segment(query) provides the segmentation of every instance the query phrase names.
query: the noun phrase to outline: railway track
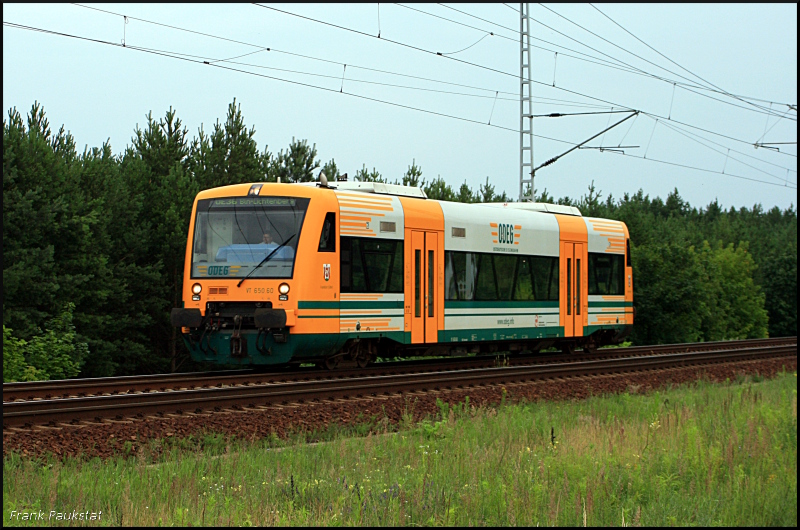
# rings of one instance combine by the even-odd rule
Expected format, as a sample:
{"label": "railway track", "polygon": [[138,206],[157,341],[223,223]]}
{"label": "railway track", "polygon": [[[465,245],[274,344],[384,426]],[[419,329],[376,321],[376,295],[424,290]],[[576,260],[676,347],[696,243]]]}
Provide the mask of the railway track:
{"label": "railway track", "polygon": [[[352,398],[374,399],[406,392],[419,392],[526,383],[543,380],[614,374],[753,360],[797,357],[797,344],[794,338],[766,341],[744,341],[620,349],[580,356],[549,358],[536,358],[507,366],[475,367],[465,363],[445,369],[446,363],[429,362],[421,369],[418,363],[409,371],[399,370],[393,373],[380,373],[380,366],[350,375],[342,373],[297,377],[299,373],[269,374],[227,374],[219,377],[244,378],[248,383],[187,389],[70,397],[58,399],[33,399],[22,401],[6,401],[6,389],[4,384],[3,430],[36,425],[54,425],[114,419],[123,420],[152,417],[157,418],[167,414],[192,414],[234,409],[256,410],[279,404]],[[186,384],[195,374],[185,374],[177,384]]]}
{"label": "railway track", "polygon": [[[124,394],[164,392],[216,387],[241,386],[338,379],[342,380],[362,375],[381,375],[406,374],[474,368],[486,368],[498,365],[498,354],[469,357],[376,363],[364,369],[345,369],[330,371],[311,368],[265,372],[250,370],[239,370],[183,373],[12,383],[3,383],[3,404],[20,401],[43,400]],[[594,353],[579,352],[571,356],[536,354],[519,354],[504,356],[501,361],[507,366],[556,363],[604,359],[625,356],[643,356],[664,353],[696,352],[759,346],[777,346],[796,343],[796,337],[712,342],[601,349]]]}

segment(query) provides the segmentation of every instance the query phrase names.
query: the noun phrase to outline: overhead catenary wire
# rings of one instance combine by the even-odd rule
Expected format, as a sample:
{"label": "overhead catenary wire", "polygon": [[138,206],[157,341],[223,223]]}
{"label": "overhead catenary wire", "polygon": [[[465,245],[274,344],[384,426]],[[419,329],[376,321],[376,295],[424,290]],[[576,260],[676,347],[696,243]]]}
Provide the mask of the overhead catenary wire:
{"label": "overhead catenary wire", "polygon": [[699,79],[708,85],[715,88],[718,92],[752,105],[752,103],[744,100],[755,100],[770,103],[770,108],[775,102],[742,96],[736,95],[724,90],[684,67],[657,50],[632,33],[614,20],[594,5],[592,4],[588,4],[621,29],[638,41],[659,55],[688,73]]}
{"label": "overhead catenary wire", "polygon": [[[622,143],[630,132],[634,125],[638,119],[639,115],[637,113],[637,115],[631,123],[627,131],[618,144],[618,147],[622,147]],[[602,143],[602,138],[601,140],[601,145]]]}
{"label": "overhead catenary wire", "polygon": [[[342,93],[357,98],[439,116],[518,133],[518,129],[496,125],[489,125],[481,121],[430,110],[353,93],[349,92],[340,92],[334,89],[249,71],[222,65],[219,61],[198,59],[186,56],[186,54],[176,53],[165,50],[161,50],[130,45],[124,46],[120,43],[91,38],[4,21],[3,25],[9,27],[71,38],[143,52],[222,69],[307,87],[334,93]],[[574,142],[536,134],[534,135],[539,138],[574,146]]]}
{"label": "overhead catenary wire", "polygon": [[[604,59],[569,48],[559,44],[542,39],[531,35],[530,38],[592,59],[592,60],[563,53],[561,54],[567,57],[592,63],[607,67],[642,75],[653,76],[630,65],[626,65],[617,59],[609,60]],[[466,12],[445,4],[440,4],[439,5],[445,8],[455,11],[464,15],[507,30],[517,34],[518,35],[520,31]],[[417,9],[413,10],[460,25],[481,31],[485,31],[484,30],[456,21]],[[532,47],[553,53],[559,53],[555,50],[549,49],[538,46],[532,45]],[[516,43],[517,39],[497,34],[499,36]],[[414,9],[400,4],[395,4],[410,9]]]}
{"label": "overhead catenary wire", "polygon": [[472,44],[464,48],[457,51],[447,53],[443,52],[441,53],[444,55],[451,55],[465,51],[473,47],[479,43],[488,36],[493,36],[494,34],[490,32],[485,35]]}
{"label": "overhead catenary wire", "polygon": [[[604,66],[621,70],[666,82],[703,97],[728,105],[744,109],[753,112],[777,115],[763,107],[755,105],[756,109],[720,99],[697,91],[692,89],[707,90],[726,95],[745,102],[750,105],[753,104],[738,97],[721,90],[700,85],[690,79],[675,73],[647,60],[642,58],[635,54],[633,55],[659,68],[661,68],[687,81],[692,84],[683,83],[661,76],[646,71],[624,62],[600,51],[576,39],[565,34],[538,20],[533,19],[533,21],[579,44],[608,57],[624,66],[624,67],[614,64],[608,64],[594,63]],[[506,29],[519,34],[519,30],[515,30],[470,14],[443,4],[439,5],[466,15]],[[542,5],[546,9],[548,9],[559,16],[607,42],[629,53],[632,53],[596,34],[561,15],[546,6]],[[569,48],[566,48],[561,45],[541,40],[554,46],[561,47],[588,57],[592,57],[597,60],[605,63],[610,62],[603,59],[600,59]],[[419,10],[417,11],[463,25],[464,24]],[[561,54],[569,57],[581,60],[585,59],[567,54]],[[552,85],[555,86],[555,79]],[[481,28],[472,28],[479,30]],[[596,61],[587,61],[591,63]],[[554,50],[547,50],[552,52]],[[466,25],[468,27],[473,27]]]}
{"label": "overhead catenary wire", "polygon": [[798,170],[788,168],[779,164],[773,163],[737,150],[724,145],[699,135],[682,129],[681,126],[677,125],[675,121],[670,121],[670,125],[677,130],[683,130],[684,133],[693,136],[717,146],[725,149],[729,149],[735,153],[768,165],[794,172]]}
{"label": "overhead catenary wire", "polygon": [[[204,60],[188,58],[169,51],[143,48],[138,46],[124,45],[119,43],[75,35],[3,21],[4,26],[19,29],[43,33],[117,47],[162,56],[168,58],[181,60],[197,64],[202,64],[225,70],[238,72],[255,76],[322,90],[334,93],[338,93],[335,89],[331,89],[314,85],[234,68]],[[471,119],[419,108],[351,93],[343,93],[357,98],[386,104],[439,116],[486,126],[488,124]],[[719,172],[688,165],[654,159],[650,158],[649,160],[695,170],[715,173]],[[727,173],[724,175],[750,181],[776,185],[774,183]],[[534,134],[536,137],[575,146],[574,142]],[[518,133],[517,129],[494,125],[490,126],[496,128]],[[618,153],[635,158],[643,158],[623,153]]]}
{"label": "overhead catenary wire", "polygon": [[711,173],[719,174],[725,176],[763,184],[782,187],[786,187],[792,189],[797,189],[797,187],[772,182],[743,176],[730,173],[723,173],[719,171],[673,162],[652,158],[645,158],[640,156],[628,154],[623,152],[618,152],[619,155],[637,159],[660,163],[688,169]]}
{"label": "overhead catenary wire", "polygon": [[[672,71],[642,57],[608,40],[566,17],[565,17],[554,10],[540,3],[539,5],[563,19],[602,40],[640,59],[650,64],[690,82],[695,83],[694,81],[682,75]],[[708,85],[710,85],[721,93],[739,100],[767,112],[765,107],[738,98],[714,85],[694,74],[693,75]],[[673,82],[675,87],[677,83]],[[768,112],[771,113],[771,108]]]}
{"label": "overhead catenary wire", "polygon": [[[386,39],[380,39],[384,41],[392,43],[429,54],[436,55],[468,65],[476,67],[518,79],[518,75],[460,59],[447,56],[443,56],[435,52],[397,41]],[[327,22],[282,10],[272,7],[259,4],[254,4],[260,7],[272,10],[300,18],[370,37],[375,37],[366,33]],[[632,111],[636,110],[624,105],[599,98],[561,87],[552,87],[548,84],[540,81],[532,80],[533,83],[549,87],[596,101]],[[753,145],[750,141],[740,139],[681,122],[676,122],[687,126],[742,143]],[[663,119],[667,119],[662,116],[651,112],[641,111],[640,112]],[[785,154],[796,157],[796,155],[781,152],[781,154]]]}
{"label": "overhead catenary wire", "polygon": [[[749,96],[740,95],[731,93],[718,88],[714,88],[707,86],[700,85],[693,81],[687,80],[692,84],[688,85],[686,83],[678,82],[672,79],[667,78],[654,74],[640,70],[633,66],[629,66],[626,68],[616,67],[619,69],[630,71],[632,73],[637,73],[645,76],[652,77],[671,84],[676,83],[680,87],[684,89],[688,89],[690,87],[726,95],[733,98],[738,99],[746,100],[757,101],[765,103],[773,103],[782,105],[786,105],[788,107],[792,107],[792,105],[785,103],[772,102],[772,101]],[[511,6],[506,3],[502,4],[515,12],[519,15],[519,10]],[[739,105],[736,105],[730,102],[725,102],[726,103],[737,107],[744,108],[748,107],[743,107]],[[514,30],[511,28],[505,28],[511,30],[509,31],[514,31],[518,33],[518,30]],[[723,102],[725,101],[717,99],[715,98],[711,98],[719,101]],[[486,21],[496,25],[499,25],[495,23],[490,21]],[[443,4],[439,4],[445,7],[450,7]],[[699,94],[707,97],[709,96],[702,94]],[[629,51],[623,48],[621,48],[625,51]],[[596,6],[591,5],[596,9]],[[655,50],[657,54],[660,53]],[[602,37],[597,36],[601,39]],[[453,7],[449,9],[454,9]],[[469,16],[473,16],[468,14],[467,14]],[[752,108],[748,110],[753,110]],[[657,65],[660,68],[664,69]],[[618,61],[618,59],[614,59]],[[608,18],[610,17],[605,16]],[[575,41],[580,42],[581,41]],[[544,7],[546,6],[541,6]],[[479,17],[474,17],[477,18]],[[564,18],[566,17],[561,17]],[[503,27],[505,26],[500,26]],[[585,30],[588,31],[590,30]],[[579,53],[581,52],[576,52]]]}
{"label": "overhead catenary wire", "polygon": [[727,154],[707,145],[700,140],[693,138],[686,133],[675,128],[669,123],[663,120],[660,124],[690,139],[719,154],[725,154],[733,160],[764,174],[775,178],[782,181],[784,177],[780,177],[761,169],[746,163],[734,157],[730,157],[730,148],[728,148],[728,152]]}
{"label": "overhead catenary wire", "polygon": [[[631,67],[622,67],[610,61],[593,56],[531,35],[531,39],[572,52],[586,57],[580,57],[568,54],[562,52],[562,55],[578,60],[613,68],[634,73],[638,73]],[[416,8],[397,3],[395,5],[435,18],[478,31],[485,32],[489,31],[481,28],[460,22]],[[519,30],[514,30],[505,26],[477,17],[443,4],[439,4],[446,8],[455,10],[466,15],[508,30],[518,34]],[[495,36],[516,43],[519,41],[515,38],[509,37],[495,32]],[[532,44],[530,47],[553,53],[555,50]]]}
{"label": "overhead catenary wire", "polygon": [[[734,141],[749,145],[752,145],[752,143],[744,140],[720,133],[709,130],[673,119],[669,122],[675,124],[675,123],[721,137]],[[660,115],[653,113],[649,113],[642,110],[642,114],[649,116],[649,117],[658,118],[664,121],[666,118]],[[796,154],[784,153],[779,153],[796,158],[797,156]]]}
{"label": "overhead catenary wire", "polygon": [[493,103],[492,109],[490,115],[490,117],[488,121],[488,124],[491,124],[491,119],[493,115],[493,112],[495,107],[497,94],[496,95],[495,100]]}
{"label": "overhead catenary wire", "polygon": [[[261,51],[265,50],[271,52],[293,56],[335,65],[344,66],[344,62],[331,60],[260,45],[176,26],[136,17],[128,16],[104,9],[75,3],[75,6],[97,11],[120,17],[125,17],[142,22],[215,39],[257,48]],[[491,92],[515,96],[519,95],[515,92],[505,91],[424,77],[357,65],[347,63],[351,69],[357,69],[430,82],[488,92],[486,96],[474,95],[476,97],[494,98]],[[542,102],[551,101],[557,103],[572,104],[572,106],[579,106],[599,108],[607,108],[607,106],[561,99],[540,97],[533,98]],[[436,92],[436,90],[419,87],[414,87],[347,78],[352,81],[417,90]],[[323,76],[323,74],[316,74],[243,63],[234,63],[242,65],[260,68],[266,68],[309,75]],[[462,93],[442,91],[437,92],[460,95],[470,95]],[[518,101],[518,98],[511,99],[499,97],[500,100]],[[233,62],[232,58],[218,60],[222,62]],[[198,57],[188,54],[184,55]]]}
{"label": "overhead catenary wire", "polygon": [[[756,147],[775,144],[795,144],[798,142],[761,142],[766,135],[768,133],[780,122],[780,118],[774,122],[772,126],[765,130],[764,134],[753,144]],[[785,111],[788,113],[792,109]],[[767,123],[768,125],[769,116],[767,119]]]}

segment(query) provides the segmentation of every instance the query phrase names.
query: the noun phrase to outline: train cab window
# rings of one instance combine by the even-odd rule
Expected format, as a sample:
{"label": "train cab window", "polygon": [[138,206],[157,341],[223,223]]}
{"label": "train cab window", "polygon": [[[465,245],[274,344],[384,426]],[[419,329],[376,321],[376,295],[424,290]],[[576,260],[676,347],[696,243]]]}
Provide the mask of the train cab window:
{"label": "train cab window", "polygon": [[336,252],[336,215],[333,211],[326,214],[326,216],[323,225],[319,243],[318,252]]}
{"label": "train cab window", "polygon": [[618,254],[589,253],[588,272],[589,288],[588,295],[625,295],[625,279],[624,272],[625,256]]}
{"label": "train cab window", "polygon": [[223,274],[229,278],[293,278],[296,252],[309,202],[309,198],[269,196],[248,196],[244,197],[222,197],[198,200],[196,207],[192,251],[191,278],[203,278]]}

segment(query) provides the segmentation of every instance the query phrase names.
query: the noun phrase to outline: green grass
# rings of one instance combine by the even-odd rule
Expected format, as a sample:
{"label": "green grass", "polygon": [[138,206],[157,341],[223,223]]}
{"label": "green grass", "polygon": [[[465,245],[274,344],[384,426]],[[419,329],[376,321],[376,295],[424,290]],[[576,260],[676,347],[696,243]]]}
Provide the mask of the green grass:
{"label": "green grass", "polygon": [[441,417],[414,424],[407,418],[397,434],[353,438],[342,430],[328,443],[267,448],[271,442],[240,443],[209,435],[201,452],[189,445],[174,444],[154,465],[144,458],[79,461],[30,461],[11,456],[4,459],[3,525],[39,524],[11,519],[11,511],[32,511],[102,511],[100,524],[115,525],[706,525],[797,526],[797,384],[796,373],[758,381],[749,378],[718,385],[701,383],[646,395],[625,394],[573,402],[546,402],[485,408],[441,406]]}

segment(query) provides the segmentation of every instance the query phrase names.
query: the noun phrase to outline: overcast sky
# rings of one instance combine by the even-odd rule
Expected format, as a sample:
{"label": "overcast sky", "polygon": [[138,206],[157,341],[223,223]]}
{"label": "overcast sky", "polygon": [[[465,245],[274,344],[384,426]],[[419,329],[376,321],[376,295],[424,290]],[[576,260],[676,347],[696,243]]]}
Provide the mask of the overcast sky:
{"label": "overcast sky", "polygon": [[[109,12],[72,5],[7,4],[3,5],[3,106],[26,114],[35,100],[43,105],[54,130],[65,124],[81,149],[110,141],[114,153],[121,153],[148,112],[159,118],[172,106],[193,138],[201,125],[209,132],[217,120],[224,120],[228,104],[235,98],[261,149],[285,150],[293,137],[315,144],[322,164],[333,158],[342,172],[352,175],[365,164],[394,181],[416,160],[427,180],[441,176],[455,188],[465,181],[474,188],[486,180],[517,198],[519,175],[519,4],[357,4],[171,5],[86,4]],[[581,197],[593,180],[598,189],[617,198],[640,189],[652,197],[665,197],[674,188],[696,208],[717,199],[723,207],[797,205],[797,4],[700,4],[682,5],[530,4],[535,114],[592,112],[633,109],[643,112],[586,145],[624,150],[578,149],[536,173],[535,187],[557,197]],[[535,119],[534,166],[553,158],[628,115],[609,113]],[[11,23],[110,43],[104,43],[21,29]]]}

